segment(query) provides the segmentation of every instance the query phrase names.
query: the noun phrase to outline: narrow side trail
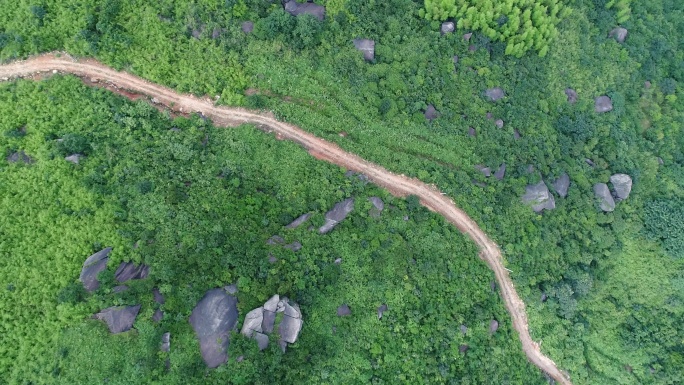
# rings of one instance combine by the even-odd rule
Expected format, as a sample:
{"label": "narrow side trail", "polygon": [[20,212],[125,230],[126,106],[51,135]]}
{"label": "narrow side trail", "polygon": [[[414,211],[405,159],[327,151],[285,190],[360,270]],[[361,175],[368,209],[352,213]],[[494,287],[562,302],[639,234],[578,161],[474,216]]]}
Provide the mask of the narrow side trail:
{"label": "narrow side trail", "polygon": [[538,344],[531,339],[524,304],[518,295],[503,262],[502,256],[498,247],[465,212],[458,208],[453,201],[434,187],[415,179],[395,174],[378,165],[371,163],[297,127],[277,120],[270,114],[214,105],[210,99],[180,94],[168,88],[151,83],[134,75],[114,70],[94,60],[76,60],[64,54],[46,54],[26,60],[0,66],[0,79],[4,81],[20,77],[31,77],[45,73],[69,73],[80,77],[89,84],[97,83],[118,93],[130,96],[130,92],[147,95],[154,104],[162,105],[173,111],[184,113],[198,112],[210,118],[219,126],[237,126],[243,124],[253,124],[267,132],[274,132],[278,138],[290,140],[303,146],[312,156],[365,175],[374,183],[389,190],[393,195],[401,197],[416,195],[425,207],[443,216],[476,243],[480,249],[480,256],[494,273],[500,289],[500,293],[521,341],[523,350],[529,360],[560,384],[571,385],[569,378],[559,370],[553,361],[541,353]]}

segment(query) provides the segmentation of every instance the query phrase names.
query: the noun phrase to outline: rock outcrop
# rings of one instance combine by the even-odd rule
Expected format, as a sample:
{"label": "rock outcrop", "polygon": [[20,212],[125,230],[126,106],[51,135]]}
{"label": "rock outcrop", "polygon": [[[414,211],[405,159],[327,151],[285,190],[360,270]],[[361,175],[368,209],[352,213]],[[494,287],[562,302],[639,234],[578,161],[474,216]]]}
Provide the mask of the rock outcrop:
{"label": "rock outcrop", "polygon": [[552,183],[552,185],[555,191],[563,198],[567,196],[567,194],[570,184],[570,179],[568,174],[567,173],[563,173],[557,180]]}
{"label": "rock outcrop", "polygon": [[611,111],[613,108],[612,101],[608,96],[602,95],[604,96],[600,96],[595,99],[595,111],[598,113],[603,113]]}
{"label": "rock outcrop", "polygon": [[626,174],[615,174],[610,177],[610,181],[612,184],[614,189],[615,195],[618,200],[624,200],[628,198],[630,194],[632,186],[632,180],[630,176]]}
{"label": "rock outcrop", "polygon": [[503,89],[499,87],[494,87],[496,88],[487,89],[485,92],[486,97],[491,101],[497,101],[501,99],[505,96]]}
{"label": "rock outcrop", "polygon": [[323,21],[325,18],[325,11],[326,11],[324,6],[312,3],[299,3],[294,0],[290,0],[285,3],[284,7],[285,11],[289,13],[294,16],[304,15],[308,14],[316,18],[320,21]]}
{"label": "rock outcrop", "polygon": [[555,201],[552,194],[549,191],[543,180],[534,185],[528,185],[526,188],[526,192],[522,198],[523,203],[530,205],[535,212],[540,212],[545,209],[550,210],[555,208]]}
{"label": "rock outcrop", "polygon": [[137,266],[131,262],[121,262],[115,273],[115,278],[118,282],[122,283],[130,280],[141,279],[145,279],[149,274],[149,266],[142,264]]}
{"label": "rock outcrop", "polygon": [[375,41],[368,39],[354,39],[353,42],[355,48],[363,53],[363,56],[366,61],[374,61],[374,55]]}
{"label": "rock outcrop", "polygon": [[237,299],[233,296],[228,294],[224,289],[217,288],[208,291],[192,311],[189,320],[200,342],[200,346],[201,354],[206,364],[210,368],[215,368],[227,361],[227,351],[230,340],[230,331],[236,328],[238,319]]}
{"label": "rock outcrop", "polygon": [[94,318],[104,321],[107,325],[111,333],[115,334],[127,331],[131,329],[133,325],[141,306],[142,305],[136,305],[134,306],[124,306],[112,307],[105,309],[94,315]]}
{"label": "rock outcrop", "polygon": [[338,203],[334,206],[332,210],[328,211],[325,216],[326,221],[323,226],[319,227],[319,233],[324,234],[329,232],[343,220],[347,217],[347,216],[354,208],[354,198],[348,198],[343,201]]}
{"label": "rock outcrop", "polygon": [[98,274],[105,269],[108,261],[108,256],[112,249],[110,246],[88,257],[84,263],[82,269],[79,279],[83,284],[85,289],[89,292],[95,291],[99,286],[99,282],[97,279]]}
{"label": "rock outcrop", "polygon": [[607,185],[604,183],[598,183],[594,185],[593,189],[596,197],[599,201],[600,208],[605,212],[610,212],[614,211],[615,207],[615,203]]}

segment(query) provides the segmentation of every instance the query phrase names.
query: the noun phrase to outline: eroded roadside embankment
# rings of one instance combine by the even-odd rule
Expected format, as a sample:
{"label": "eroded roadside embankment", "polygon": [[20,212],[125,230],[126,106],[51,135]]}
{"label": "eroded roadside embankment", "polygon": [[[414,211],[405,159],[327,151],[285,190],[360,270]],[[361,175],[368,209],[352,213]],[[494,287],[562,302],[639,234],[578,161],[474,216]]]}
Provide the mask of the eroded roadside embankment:
{"label": "eroded roadside embankment", "polygon": [[371,163],[297,127],[277,120],[270,114],[214,105],[210,99],[180,94],[168,88],[151,83],[134,75],[114,70],[94,60],[76,60],[65,55],[55,54],[45,54],[27,60],[0,66],[0,79],[5,80],[20,77],[30,77],[44,73],[68,73],[81,77],[90,84],[99,83],[117,93],[130,95],[129,91],[149,96],[153,103],[181,113],[199,112],[212,119],[217,126],[236,126],[249,123],[269,132],[274,132],[278,138],[294,141],[302,146],[314,157],[366,175],[374,183],[389,190],[395,196],[417,195],[425,207],[442,215],[462,232],[468,235],[480,247],[480,256],[495,274],[505,306],[511,317],[513,326],[518,333],[524,351],[529,360],[559,383],[570,385],[570,380],[557,367],[553,361],[541,353],[538,345],[530,337],[524,303],[520,298],[504,265],[502,256],[498,247],[465,212],[458,208],[451,199],[444,195],[437,189],[418,180],[395,174],[378,165]]}

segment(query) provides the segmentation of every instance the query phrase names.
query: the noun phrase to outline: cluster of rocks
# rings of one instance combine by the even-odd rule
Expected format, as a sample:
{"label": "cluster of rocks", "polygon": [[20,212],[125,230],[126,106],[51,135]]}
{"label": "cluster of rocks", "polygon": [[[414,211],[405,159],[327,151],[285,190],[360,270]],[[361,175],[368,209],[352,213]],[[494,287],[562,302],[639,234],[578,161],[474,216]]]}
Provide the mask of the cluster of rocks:
{"label": "cluster of rocks", "polygon": [[[139,304],[130,306],[115,306],[104,309],[93,315],[93,318],[100,320],[106,323],[111,333],[115,334],[127,331],[132,328],[141,306]],[[87,292],[91,293],[98,289],[100,284],[97,278],[99,273],[106,269],[108,261],[112,248],[108,247],[93,254],[87,258],[83,265],[79,278]],[[124,283],[133,280],[144,279],[148,277],[149,273],[149,267],[143,264],[137,265],[131,262],[122,262],[115,272],[114,277],[118,283]],[[156,302],[163,303],[163,297],[156,288],[153,293]],[[127,285],[119,285],[113,288],[113,292],[120,292],[128,289]],[[153,320],[157,321],[161,320],[163,314],[154,313]]]}
{"label": "cluster of rocks", "polygon": [[[241,331],[246,337],[255,339],[260,350],[267,349],[269,342],[269,335],[276,329],[279,335],[279,345],[284,352],[288,344],[296,343],[303,324],[302,315],[298,305],[284,297],[282,298],[276,294],[263,304],[263,306],[252,310],[246,316]],[[282,317],[277,323],[277,314],[282,312]]]}
{"label": "cluster of rocks", "polygon": [[477,171],[481,172],[484,176],[488,178],[492,176],[493,175],[497,180],[501,180],[505,177],[506,167],[506,163],[504,162],[498,167],[496,171],[492,174],[490,167],[480,164],[478,164],[474,166]]}
{"label": "cluster of rocks", "polygon": [[628,198],[631,192],[632,184],[632,180],[630,176],[626,174],[615,174],[610,177],[610,182],[613,187],[612,193],[606,183],[598,183],[594,185],[593,189],[600,208],[605,212],[610,212],[614,211],[617,202],[619,202]]}
{"label": "cluster of rocks", "polygon": [[[598,183],[593,186],[593,190],[601,211],[610,212],[614,210],[617,202],[627,199],[630,194],[632,186],[632,180],[630,176],[626,174],[615,174],[610,177],[610,182],[614,188],[612,192],[606,183]],[[551,210],[555,208],[555,200],[543,179],[539,183],[526,186],[526,191],[522,198],[523,203],[530,205],[535,212],[540,212],[544,210]],[[567,173],[563,173],[559,178],[551,182],[551,185],[559,197],[566,198],[570,185],[570,179]]]}

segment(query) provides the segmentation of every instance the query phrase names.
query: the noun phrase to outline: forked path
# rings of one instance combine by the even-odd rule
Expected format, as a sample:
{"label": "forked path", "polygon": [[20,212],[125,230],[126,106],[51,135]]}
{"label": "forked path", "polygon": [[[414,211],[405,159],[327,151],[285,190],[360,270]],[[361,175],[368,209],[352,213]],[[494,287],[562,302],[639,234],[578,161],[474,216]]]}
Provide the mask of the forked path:
{"label": "forked path", "polygon": [[243,124],[252,124],[268,132],[275,132],[278,138],[290,140],[301,145],[314,157],[366,175],[372,182],[389,190],[393,195],[401,197],[416,195],[425,207],[442,215],[462,232],[468,235],[480,248],[480,256],[495,274],[505,306],[511,317],[513,326],[518,333],[524,352],[530,361],[561,384],[571,385],[569,378],[558,369],[553,361],[541,353],[538,345],[530,337],[524,303],[520,298],[504,265],[502,256],[498,247],[465,212],[458,208],[450,198],[444,195],[436,188],[418,180],[395,174],[378,165],[369,162],[337,146],[295,126],[278,121],[270,114],[254,112],[239,108],[216,106],[210,99],[180,94],[166,87],[151,83],[139,77],[112,69],[94,60],[76,60],[64,54],[46,54],[26,60],[0,66],[0,78],[4,81],[19,77],[30,77],[44,73],[69,73],[80,77],[89,83],[98,83],[117,92],[131,96],[130,92],[146,95],[151,98],[152,103],[162,105],[171,110],[184,113],[198,112],[210,118],[219,126],[237,126]]}

